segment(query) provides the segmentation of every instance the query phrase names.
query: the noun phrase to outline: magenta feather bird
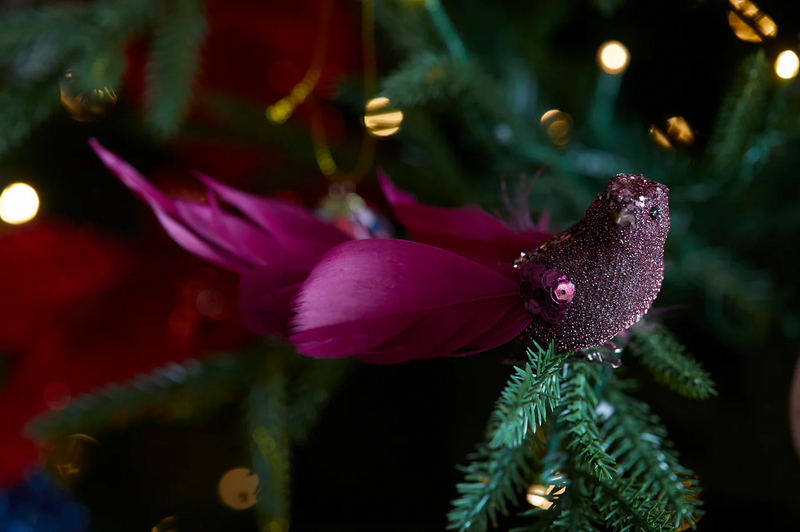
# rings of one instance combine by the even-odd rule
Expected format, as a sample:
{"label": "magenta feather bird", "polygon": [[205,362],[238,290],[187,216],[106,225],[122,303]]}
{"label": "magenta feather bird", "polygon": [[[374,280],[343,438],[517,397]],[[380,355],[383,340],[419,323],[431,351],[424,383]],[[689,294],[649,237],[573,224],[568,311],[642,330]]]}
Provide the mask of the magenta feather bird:
{"label": "magenta feather bird", "polygon": [[490,349],[516,338],[528,345],[553,343],[558,351],[574,351],[603,344],[637,321],[649,309],[659,290],[663,276],[663,249],[669,227],[668,188],[639,176],[622,174],[612,177],[605,192],[596,197],[579,223],[541,243],[529,235],[521,236],[480,210],[442,209],[418,204],[412,196],[396,189],[384,175],[381,182],[396,213],[416,238],[439,246],[391,240],[351,242],[336,247],[323,257],[298,293],[292,339],[301,353],[317,357],[353,356],[369,362],[384,363],[439,356],[470,354]]}

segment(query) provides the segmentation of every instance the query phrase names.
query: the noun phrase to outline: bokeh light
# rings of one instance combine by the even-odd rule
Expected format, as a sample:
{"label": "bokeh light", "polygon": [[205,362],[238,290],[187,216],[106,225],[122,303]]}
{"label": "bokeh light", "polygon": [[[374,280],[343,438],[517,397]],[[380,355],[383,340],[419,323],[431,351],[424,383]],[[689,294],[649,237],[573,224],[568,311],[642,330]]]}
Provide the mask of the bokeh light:
{"label": "bokeh light", "polygon": [[681,116],[673,117],[666,120],[667,132],[675,141],[688,145],[693,143],[695,138],[693,130],[687,121]]}
{"label": "bokeh light", "polygon": [[24,183],[13,183],[5,188],[0,195],[0,219],[9,224],[21,224],[29,221],[35,217],[39,208],[39,199],[37,193],[31,186]]}
{"label": "bokeh light", "polygon": [[567,145],[570,141],[573,128],[573,121],[569,114],[554,109],[546,112],[541,117],[540,122],[552,143],[559,147]]}
{"label": "bokeh light", "polygon": [[552,109],[547,111],[541,116],[540,123],[544,125],[544,124],[552,119],[560,113],[561,112],[557,109]]}
{"label": "bokeh light", "polygon": [[400,126],[403,119],[403,113],[398,110],[393,110],[389,109],[390,100],[385,97],[379,97],[369,100],[365,107],[364,124],[367,130],[371,135],[383,137],[392,135],[400,130]]}
{"label": "bokeh light", "polygon": [[111,106],[117,102],[118,98],[116,93],[112,88],[106,87],[89,91],[85,93],[79,90],[72,72],[68,71],[60,84],[61,100],[63,106],[74,120],[81,122],[89,122],[97,119],[104,115]]}
{"label": "bokeh light", "polygon": [[732,9],[728,14],[728,22],[735,35],[741,40],[748,42],[761,42],[766,38],[771,38],[777,36],[777,26],[773,19],[761,11],[754,3],[749,0],[729,0]]}
{"label": "bokeh light", "polygon": [[783,79],[791,79],[797,76],[800,69],[800,61],[796,53],[791,50],[785,50],[779,54],[775,62],[774,67],[776,74]]}
{"label": "bokeh light", "polygon": [[557,499],[559,495],[563,494],[567,488],[563,487],[557,489],[557,486],[551,485],[547,487],[540,485],[533,485],[528,488],[526,499],[530,505],[541,509],[546,510],[553,506],[554,502],[548,499],[547,496],[553,499]]}
{"label": "bokeh light", "polygon": [[151,532],[177,532],[177,520],[173,515],[162,520],[152,528]]}
{"label": "bokeh light", "polygon": [[259,477],[249,469],[244,467],[230,469],[222,476],[218,485],[218,493],[221,501],[227,506],[236,510],[243,510],[251,507],[257,502],[257,498],[259,482]]}
{"label": "bokeh light", "polygon": [[625,71],[629,63],[630,56],[626,47],[621,43],[617,41],[609,41],[602,44],[598,51],[598,61],[601,67],[606,73],[613,74],[619,74]]}
{"label": "bokeh light", "polygon": [[91,457],[90,450],[99,445],[98,441],[86,434],[74,434],[69,436],[55,440],[47,452],[47,468],[52,475],[66,483],[70,484],[83,476],[87,469],[87,465]]}

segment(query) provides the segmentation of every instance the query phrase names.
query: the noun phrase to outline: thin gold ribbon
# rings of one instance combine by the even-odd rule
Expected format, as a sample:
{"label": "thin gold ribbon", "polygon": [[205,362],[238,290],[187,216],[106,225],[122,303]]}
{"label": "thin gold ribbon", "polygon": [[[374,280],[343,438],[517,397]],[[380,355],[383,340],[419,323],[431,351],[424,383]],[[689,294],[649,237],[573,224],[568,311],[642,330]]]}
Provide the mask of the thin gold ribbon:
{"label": "thin gold ribbon", "polygon": [[[298,106],[310,96],[319,80],[321,70],[325,60],[330,31],[334,0],[325,0],[321,12],[319,37],[311,64],[302,80],[296,85],[288,95],[266,110],[266,117],[275,124],[282,124],[287,120]],[[319,111],[316,107],[312,112],[311,126],[312,140],[316,159],[319,169],[331,181],[337,183],[357,183],[372,167],[375,155],[376,139],[365,132],[357,164],[354,170],[346,173],[338,168],[331,152]],[[362,49],[364,68],[364,89],[365,101],[371,100],[377,94],[377,79],[376,68],[374,0],[362,0]]]}

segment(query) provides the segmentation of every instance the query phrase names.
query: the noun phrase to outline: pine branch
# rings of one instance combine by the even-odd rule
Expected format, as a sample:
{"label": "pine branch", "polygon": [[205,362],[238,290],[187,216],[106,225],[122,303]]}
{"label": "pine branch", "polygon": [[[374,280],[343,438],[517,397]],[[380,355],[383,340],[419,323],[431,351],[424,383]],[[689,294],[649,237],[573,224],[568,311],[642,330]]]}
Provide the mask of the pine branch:
{"label": "pine branch", "polygon": [[248,352],[235,355],[219,355],[203,361],[189,360],[181,364],[172,363],[124,384],[111,384],[102,389],[74,398],[67,407],[60,411],[39,416],[32,421],[28,430],[36,439],[45,440],[76,433],[94,434],[111,426],[119,426],[145,417],[160,416],[178,418],[207,412],[236,397],[253,380],[253,372],[263,360],[263,353]]}
{"label": "pine branch", "polygon": [[557,530],[568,532],[600,532],[595,526],[595,522],[602,525],[602,521],[597,513],[592,507],[592,498],[581,478],[566,491],[559,497],[553,506],[546,510],[538,510],[525,515],[536,515],[541,518],[534,524],[524,527],[516,528],[511,532],[547,532]]}
{"label": "pine branch", "polygon": [[522,367],[515,367],[515,372],[502,392],[493,412],[489,426],[490,446],[495,449],[502,446],[513,447],[521,445],[529,431],[534,433],[545,421],[548,414],[559,404],[561,385],[560,369],[567,354],[555,354],[552,343],[546,351],[537,345],[537,353],[528,348],[529,361]]}
{"label": "pine branch", "polygon": [[48,119],[60,106],[58,87],[58,77],[50,76],[41,82],[22,87],[4,87],[0,92],[0,123],[4,125],[0,129],[0,154],[22,141],[29,134],[34,127]]}
{"label": "pine branch", "polygon": [[745,154],[749,137],[760,127],[768,88],[767,81],[769,67],[764,49],[759,49],[756,53],[745,60],[740,68],[733,86],[723,101],[719,116],[710,140],[709,151],[717,168],[728,168],[740,164]]}
{"label": "pine branch", "polygon": [[631,480],[599,480],[593,477],[586,476],[587,484],[594,484],[592,500],[603,522],[615,532],[626,532],[630,530],[645,532],[665,532],[674,530],[671,515],[661,508],[658,502],[652,499],[644,487]]}
{"label": "pine branch", "polygon": [[418,54],[383,80],[383,91],[395,106],[404,108],[421,106],[434,102],[448,101],[457,102],[460,109],[480,109],[489,117],[503,122],[503,107],[500,103],[504,101],[501,91],[496,81],[476,62],[456,59],[448,54],[435,54],[426,52]]}
{"label": "pine branch", "polygon": [[148,65],[148,85],[146,95],[147,108],[146,115],[149,122],[159,134],[168,137],[176,134],[184,115],[188,111],[193,85],[199,66],[199,53],[207,30],[204,11],[204,4],[202,0],[175,0],[163,14],[151,46],[150,61]]}
{"label": "pine branch", "polygon": [[602,432],[611,454],[619,462],[619,473],[642,485],[643,494],[660,503],[677,518],[677,526],[694,523],[703,513],[699,508],[702,503],[697,498],[699,491],[693,472],[679,464],[677,455],[667,437],[666,430],[660,425],[657,417],[650,414],[649,406],[624,394],[616,383],[608,383],[604,389],[604,395],[615,410],[603,423]]}
{"label": "pine branch", "polygon": [[248,431],[250,438],[250,452],[252,459],[252,469],[259,479],[259,492],[255,508],[259,514],[260,528],[266,530],[285,530],[289,529],[290,507],[290,488],[289,439],[287,428],[285,353],[279,349],[268,354],[259,380],[251,386],[246,407],[247,411]]}
{"label": "pine branch", "polygon": [[453,508],[448,515],[448,529],[463,532],[471,531],[480,532],[488,530],[489,523],[496,527],[498,514],[507,515],[509,502],[513,505],[518,505],[518,494],[527,487],[526,480],[531,472],[527,461],[532,457],[533,441],[530,445],[521,445],[514,447],[493,448],[485,444],[479,446],[477,453],[469,457],[472,462],[461,470],[465,473],[465,482],[457,484],[456,488],[460,498],[453,501]]}
{"label": "pine branch", "polygon": [[775,311],[769,304],[774,301],[773,281],[763,272],[756,270],[739,257],[734,256],[729,249],[711,247],[695,234],[686,231],[674,248],[675,263],[672,272],[673,286],[687,288],[696,293],[686,297],[698,297],[698,293],[705,298],[706,314],[707,321],[720,331],[721,335],[727,338],[741,338],[745,333],[763,325]]}
{"label": "pine branch", "polygon": [[597,380],[597,368],[586,364],[571,364],[567,370],[567,379],[564,385],[562,400],[563,409],[560,413],[558,418],[565,431],[564,437],[567,450],[571,451],[574,459],[580,463],[600,479],[611,479],[615,473],[615,460],[607,453],[596,423],[598,399],[588,379]]}
{"label": "pine branch", "polygon": [[562,530],[566,532],[599,532],[594,523],[602,523],[601,519],[591,504],[592,500],[582,479],[578,479],[564,495],[559,499],[557,508],[558,512],[551,526],[546,530]]}
{"label": "pine branch", "polygon": [[376,3],[375,8],[376,22],[385,29],[382,35],[391,40],[395,48],[404,55],[409,56],[431,49],[429,20],[422,5],[419,5],[402,0],[384,0]]}
{"label": "pine branch", "polygon": [[692,357],[678,341],[676,337],[669,331],[665,327],[653,324],[646,324],[629,329],[633,336],[628,346],[633,354],[639,356],[643,363],[650,369],[656,381],[669,387],[672,391],[693,399],[704,399],[717,394],[712,381],[708,372],[703,369],[701,364]]}

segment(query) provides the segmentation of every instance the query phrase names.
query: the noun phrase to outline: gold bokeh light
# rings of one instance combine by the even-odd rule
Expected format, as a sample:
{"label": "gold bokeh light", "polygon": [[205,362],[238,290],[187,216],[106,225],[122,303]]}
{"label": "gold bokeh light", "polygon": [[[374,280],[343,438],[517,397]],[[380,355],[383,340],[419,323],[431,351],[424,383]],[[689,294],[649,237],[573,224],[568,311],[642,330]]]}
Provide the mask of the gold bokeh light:
{"label": "gold bokeh light", "polygon": [[682,116],[675,116],[677,117],[672,117],[666,120],[667,132],[675,141],[688,145],[694,143],[694,133],[688,122]]}
{"label": "gold bokeh light", "polygon": [[403,113],[398,110],[389,109],[390,101],[387,97],[377,97],[368,101],[365,107],[364,124],[368,132],[374,136],[383,137],[392,135],[399,131],[403,118]]}
{"label": "gold bokeh light", "polygon": [[797,76],[800,69],[800,60],[795,52],[791,50],[785,50],[779,54],[775,62],[774,67],[776,74],[783,79],[791,79]]}
{"label": "gold bokeh light", "polygon": [[530,505],[545,510],[547,510],[553,506],[554,502],[548,499],[547,495],[552,499],[556,499],[565,492],[566,488],[562,487],[556,490],[557,487],[553,485],[547,487],[540,485],[533,485],[528,488],[526,499]]}
{"label": "gold bokeh light", "polygon": [[545,112],[542,116],[540,120],[540,123],[544,125],[546,121],[547,122],[551,119],[558,115],[561,112],[557,109],[552,109],[550,110]]}
{"label": "gold bokeh light", "polygon": [[71,71],[67,71],[60,84],[61,102],[63,106],[74,120],[81,122],[90,122],[99,118],[118,100],[118,96],[112,88],[106,87],[89,91],[85,93],[80,91],[77,87],[75,77]]}
{"label": "gold bokeh light", "polygon": [[221,501],[227,506],[236,510],[243,510],[252,507],[257,502],[257,498],[259,482],[259,477],[249,469],[244,467],[239,467],[227,471],[221,478],[218,485],[218,493]]}
{"label": "gold bokeh light", "polygon": [[573,122],[570,115],[556,109],[552,109],[544,113],[539,121],[553,144],[557,146],[565,146],[570,142],[573,128]]}
{"label": "gold bokeh light", "polygon": [[31,186],[24,183],[13,183],[5,188],[0,195],[0,219],[9,224],[18,225],[29,221],[35,217],[39,208],[39,199],[37,193]]}
{"label": "gold bokeh light", "polygon": [[629,63],[630,57],[628,50],[623,44],[617,41],[607,41],[601,45],[598,51],[598,63],[605,72],[612,75],[619,74],[625,71]]}
{"label": "gold bokeh light", "polygon": [[672,146],[670,141],[664,132],[660,130],[657,126],[651,125],[649,132],[650,139],[663,148],[670,149]]}
{"label": "gold bokeh light", "polygon": [[761,42],[766,38],[774,38],[777,34],[777,26],[773,19],[761,11],[756,4],[749,0],[729,0],[731,10],[728,14],[728,22],[735,35],[741,40],[748,42]]}

